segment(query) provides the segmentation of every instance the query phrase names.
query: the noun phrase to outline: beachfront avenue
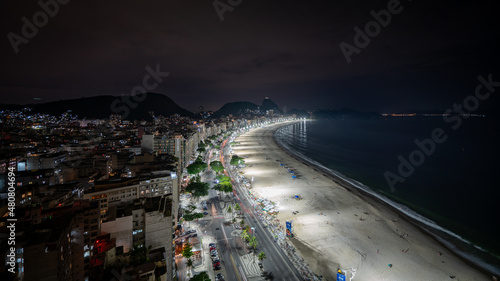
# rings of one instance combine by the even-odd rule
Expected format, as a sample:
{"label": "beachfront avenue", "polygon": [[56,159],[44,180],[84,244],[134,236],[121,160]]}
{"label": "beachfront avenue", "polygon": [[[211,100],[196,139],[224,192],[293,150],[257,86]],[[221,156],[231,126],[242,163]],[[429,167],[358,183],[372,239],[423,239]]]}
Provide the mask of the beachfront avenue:
{"label": "beachfront avenue", "polygon": [[[264,218],[255,212],[246,190],[237,179],[239,169],[229,163],[233,153],[229,143],[236,137],[236,133],[221,144],[221,150],[217,152],[213,149],[207,150],[203,158],[209,166],[207,170],[201,174],[201,181],[210,184],[209,194],[197,200],[184,200],[180,205],[188,205],[194,202],[208,214],[197,222],[192,221],[184,225],[186,230],[194,231],[198,235],[202,237],[203,250],[200,260],[195,260],[198,264],[190,270],[187,266],[185,258],[180,257],[176,259],[180,280],[189,280],[186,275],[193,275],[197,274],[205,269],[211,278],[220,273],[227,280],[242,280],[261,279],[272,276],[273,280],[304,280],[296,265],[290,261],[289,255],[281,248],[280,243],[269,231],[271,229],[270,222],[265,222]],[[226,194],[212,189],[216,184],[216,173],[210,168],[210,162],[221,161],[226,168],[225,174],[231,177],[234,189],[233,193]],[[256,249],[252,249],[242,240],[241,235],[243,231],[239,225],[242,220],[251,230],[251,236],[258,241]],[[263,252],[265,259],[259,260],[257,254]],[[210,251],[215,248],[216,252]]]}
{"label": "beachfront avenue", "polygon": [[290,261],[290,253],[285,253],[281,246],[281,240],[276,235],[277,228],[273,228],[274,234],[270,233],[273,222],[266,221],[263,217],[258,215],[254,208],[256,204],[252,200],[248,195],[248,190],[244,187],[242,182],[238,179],[239,169],[235,166],[230,164],[230,160],[233,152],[228,140],[222,148],[223,154],[223,162],[228,171],[228,175],[232,178],[235,189],[235,198],[242,208],[242,218],[252,229],[252,235],[258,238],[259,245],[256,252],[264,252],[267,258],[262,261],[263,266],[262,270],[272,275],[274,280],[304,280],[304,278],[298,270],[296,265]]}

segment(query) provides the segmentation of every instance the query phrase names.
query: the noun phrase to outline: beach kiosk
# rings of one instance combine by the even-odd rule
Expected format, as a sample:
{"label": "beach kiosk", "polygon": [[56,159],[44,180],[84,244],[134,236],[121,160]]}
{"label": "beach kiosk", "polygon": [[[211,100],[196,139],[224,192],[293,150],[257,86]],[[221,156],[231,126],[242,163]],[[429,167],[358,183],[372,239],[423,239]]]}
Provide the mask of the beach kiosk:
{"label": "beach kiosk", "polygon": [[292,228],[292,221],[287,220],[286,223],[286,236],[289,237],[293,237]]}
{"label": "beach kiosk", "polygon": [[344,272],[340,269],[338,269],[337,274],[337,281],[345,281],[346,279],[345,272]]}

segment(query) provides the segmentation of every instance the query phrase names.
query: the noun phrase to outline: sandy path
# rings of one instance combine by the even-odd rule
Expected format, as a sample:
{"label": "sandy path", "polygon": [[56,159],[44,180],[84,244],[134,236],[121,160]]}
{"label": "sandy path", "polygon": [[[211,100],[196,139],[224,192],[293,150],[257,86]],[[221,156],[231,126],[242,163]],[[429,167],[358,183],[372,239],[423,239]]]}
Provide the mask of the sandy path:
{"label": "sandy path", "polygon": [[[254,179],[252,192],[279,204],[280,213],[278,217],[283,226],[286,220],[293,219],[294,234],[293,243],[316,274],[325,276],[329,280],[336,280],[337,267],[349,271],[347,277],[351,277],[355,269],[354,280],[490,280],[482,273],[471,267],[412,224],[402,219],[388,207],[366,196],[354,194],[314,169],[291,157],[277,146],[272,139],[273,132],[279,125],[259,128],[242,135],[234,141],[241,143],[232,147],[235,154],[246,157],[247,167],[243,169],[244,176]],[[299,178],[294,180],[280,162],[284,163],[297,171]],[[302,195],[303,200],[292,200],[292,195]],[[296,216],[291,211],[300,211]],[[450,274],[457,277],[451,279]]]}

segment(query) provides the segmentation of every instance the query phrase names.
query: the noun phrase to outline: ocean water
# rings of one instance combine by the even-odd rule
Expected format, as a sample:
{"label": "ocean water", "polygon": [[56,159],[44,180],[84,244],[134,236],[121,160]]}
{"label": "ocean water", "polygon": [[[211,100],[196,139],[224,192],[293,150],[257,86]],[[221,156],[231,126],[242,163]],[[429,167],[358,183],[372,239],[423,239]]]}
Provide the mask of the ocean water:
{"label": "ocean water", "polygon": [[[356,119],[342,119],[301,122],[280,128],[275,134],[276,140],[296,155],[329,169],[333,173],[337,173],[350,180],[356,185],[375,194],[385,201],[417,219],[458,253],[486,269],[496,274],[500,273],[500,236],[497,229],[500,224],[500,192],[498,175],[500,170],[499,158],[500,154],[498,130],[499,124],[485,117],[478,117],[463,119],[461,125],[453,129],[453,123],[447,123],[442,118],[392,117],[388,118]],[[407,169],[400,173],[397,167],[405,160],[409,162],[410,153],[413,157],[414,171],[410,174]],[[434,130],[441,130],[446,139],[441,143],[434,143],[434,151],[430,142]],[[404,180],[398,181],[391,188],[385,176],[388,171]],[[423,151],[414,141],[422,142],[427,139],[427,150]]]}

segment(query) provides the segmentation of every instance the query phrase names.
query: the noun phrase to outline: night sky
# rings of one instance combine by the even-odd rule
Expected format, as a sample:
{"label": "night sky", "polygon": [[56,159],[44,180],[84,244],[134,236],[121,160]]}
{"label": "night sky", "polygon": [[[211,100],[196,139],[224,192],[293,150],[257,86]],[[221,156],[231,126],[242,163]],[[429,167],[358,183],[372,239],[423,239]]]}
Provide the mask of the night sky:
{"label": "night sky", "polygon": [[33,15],[42,9],[37,1],[4,0],[0,2],[1,44],[0,103],[32,103],[35,96],[45,101],[104,95],[129,95],[133,87],[142,85],[147,65],[171,73],[152,91],[166,94],[184,108],[195,112],[201,104],[207,109],[216,110],[227,102],[248,101],[260,104],[267,95],[281,107],[308,109],[349,107],[362,110],[391,111],[410,109],[446,109],[474,93],[478,76],[492,73],[494,81],[500,81],[500,40],[498,8],[490,1],[400,1],[398,14],[392,14],[390,22],[357,54],[353,54],[349,64],[339,46],[341,41],[354,46],[355,26],[363,30],[366,24],[374,19],[369,11],[387,10],[389,1],[321,1],[219,0],[220,5],[239,4],[224,12],[221,20],[211,0],[180,1],[162,0],[85,0],[60,0],[59,10],[43,24],[43,16],[37,34],[17,46],[17,55],[11,42],[13,34],[23,36],[23,16],[33,23]]}

